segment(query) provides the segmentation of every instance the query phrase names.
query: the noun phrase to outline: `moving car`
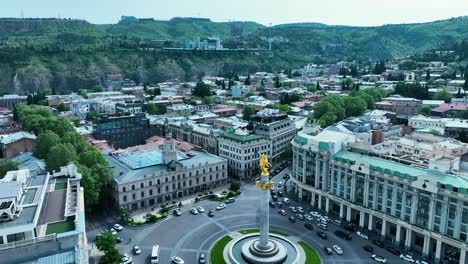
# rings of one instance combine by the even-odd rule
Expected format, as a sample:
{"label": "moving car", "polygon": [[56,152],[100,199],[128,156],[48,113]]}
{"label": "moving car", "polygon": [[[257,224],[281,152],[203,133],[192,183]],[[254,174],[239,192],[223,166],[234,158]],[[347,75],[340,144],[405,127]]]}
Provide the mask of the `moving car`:
{"label": "moving car", "polygon": [[199,259],[198,263],[201,264],[205,264],[206,262],[206,258],[204,253],[201,253],[199,257]]}
{"label": "moving car", "polygon": [[283,203],[288,204],[289,204],[289,199],[285,197],[286,198],[281,199],[283,200]]}
{"label": "moving car", "polygon": [[381,248],[383,248],[384,247],[384,243],[382,241],[376,240],[372,240],[372,243],[376,245]]}
{"label": "moving car", "polygon": [[126,253],[121,256],[122,258],[122,262],[120,263],[127,264],[133,263],[133,259],[127,254]]}
{"label": "moving car", "polygon": [[159,245],[153,245],[152,250],[151,256],[150,260],[151,264],[158,264],[159,262]]}
{"label": "moving car", "polygon": [[179,216],[183,215],[182,214],[180,209],[177,209],[173,211],[174,215]]}
{"label": "moving car", "polygon": [[278,201],[278,196],[274,195],[272,195],[273,202],[274,201]]}
{"label": "moving car", "polygon": [[139,246],[135,245],[134,247],[133,245],[133,252],[136,256],[137,255],[141,254],[141,250],[140,250]]}
{"label": "moving car", "polygon": [[208,213],[209,218],[210,217],[214,217],[214,212],[211,208]]}
{"label": "moving car", "polygon": [[376,255],[372,255],[372,259],[373,259],[378,262],[381,263],[386,263],[387,261],[385,257],[380,256]]}
{"label": "moving car", "polygon": [[342,255],[343,253],[342,248],[337,245],[333,245],[333,248],[338,255]]}
{"label": "moving car", "polygon": [[113,235],[115,236],[117,233],[115,229],[114,228],[110,228],[110,230],[109,230],[112,234]]}
{"label": "moving car", "polygon": [[117,231],[122,231],[123,229],[123,228],[120,224],[116,224],[112,227]]}
{"label": "moving car", "polygon": [[386,248],[387,250],[388,251],[395,255],[400,255],[401,252],[397,249],[393,247],[390,246]]}
{"label": "moving car", "polygon": [[231,198],[233,197],[227,199],[226,198],[225,203],[231,203],[235,202],[235,198]]}
{"label": "moving car", "polygon": [[281,180],[278,184],[278,188],[282,188],[283,184]]}
{"label": "moving car", "polygon": [[341,220],[333,219],[335,220],[331,220],[331,224],[332,223],[338,226],[341,226]]}
{"label": "moving car", "polygon": [[309,223],[305,223],[304,225],[307,229],[312,230],[313,230],[313,225]]}
{"label": "moving car", "polygon": [[316,225],[318,226],[317,227],[324,230],[327,230],[327,225],[320,223]]}
{"label": "moving car", "polygon": [[277,203],[276,201],[276,205],[280,208],[282,208],[282,202],[278,201]]}
{"label": "moving car", "polygon": [[283,174],[283,179],[288,179],[288,175],[286,173],[284,176]]}
{"label": "moving car", "polygon": [[359,231],[357,231],[356,234],[360,237],[364,239],[368,240],[368,235]]}
{"label": "moving car", "polygon": [[205,211],[203,207],[199,206],[196,207],[196,208],[199,213],[204,213]]}
{"label": "moving car", "polygon": [[278,196],[282,196],[281,197],[283,196],[283,192],[282,191],[278,191],[277,195],[278,193]]}
{"label": "moving car", "polygon": [[400,259],[404,260],[408,262],[414,263],[415,262],[414,258],[410,255],[406,254],[401,254],[400,257]]}
{"label": "moving car", "polygon": [[116,242],[119,243],[120,243],[124,240],[119,236],[116,237]]}
{"label": "moving car", "polygon": [[216,210],[222,210],[226,208],[226,205],[223,203],[222,203],[216,207]]}
{"label": "moving car", "polygon": [[325,251],[327,255],[332,255],[332,251],[331,248],[325,246],[324,248],[324,252]]}
{"label": "moving car", "polygon": [[278,212],[279,214],[285,216],[283,215],[287,215],[287,212],[285,210],[281,209],[282,210],[278,210]]}
{"label": "moving car", "polygon": [[304,216],[303,215],[298,213],[297,215],[296,213],[296,218],[303,221],[304,220]]}
{"label": "moving car", "polygon": [[171,259],[172,263],[177,264],[183,264],[185,263],[183,259],[177,256],[173,256]]}
{"label": "moving car", "polygon": [[325,239],[327,239],[327,235],[323,232],[322,231],[318,231],[317,234],[320,238]]}
{"label": "moving car", "polygon": [[295,223],[296,222],[296,218],[294,216],[290,216],[288,219],[289,221]]}
{"label": "moving car", "polygon": [[429,263],[423,260],[416,260],[416,262],[414,263],[419,264],[429,264]]}
{"label": "moving car", "polygon": [[363,249],[368,252],[371,253],[375,252],[374,251],[373,247],[368,245],[364,246],[363,245]]}
{"label": "moving car", "polygon": [[345,232],[338,230],[334,232],[335,234],[336,235],[341,238],[348,240],[352,240],[352,237],[350,233]]}
{"label": "moving car", "polygon": [[271,201],[270,200],[269,205],[270,207],[275,208],[275,202]]}
{"label": "moving car", "polygon": [[198,214],[198,210],[196,208],[192,208],[191,211],[191,212],[193,215],[197,215]]}

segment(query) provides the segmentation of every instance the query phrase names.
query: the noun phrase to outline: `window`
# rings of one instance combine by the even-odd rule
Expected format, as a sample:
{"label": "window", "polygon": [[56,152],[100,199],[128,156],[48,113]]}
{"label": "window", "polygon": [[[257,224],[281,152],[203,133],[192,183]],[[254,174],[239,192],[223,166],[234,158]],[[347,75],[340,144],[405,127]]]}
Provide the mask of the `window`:
{"label": "window", "polygon": [[160,179],[157,180],[157,185],[160,185]]}
{"label": "window", "polygon": [[126,202],[127,202],[127,196],[125,194],[123,197],[123,201]]}
{"label": "window", "polygon": [[152,181],[149,181],[149,186],[152,186]]}
{"label": "window", "polygon": [[141,183],[140,186],[142,188],[144,188],[144,183]]}
{"label": "window", "polygon": [[150,188],[149,193],[150,196],[153,195],[153,190],[151,189]]}
{"label": "window", "polygon": [[122,190],[122,192],[126,192],[126,187],[123,187]]}
{"label": "window", "polygon": [[145,197],[145,193],[143,192],[141,192],[141,197],[144,198]]}
{"label": "window", "polygon": [[133,201],[134,200],[136,199],[136,195],[134,194],[132,194]]}
{"label": "window", "polygon": [[131,189],[132,187],[132,190],[135,190],[135,185],[132,185]]}

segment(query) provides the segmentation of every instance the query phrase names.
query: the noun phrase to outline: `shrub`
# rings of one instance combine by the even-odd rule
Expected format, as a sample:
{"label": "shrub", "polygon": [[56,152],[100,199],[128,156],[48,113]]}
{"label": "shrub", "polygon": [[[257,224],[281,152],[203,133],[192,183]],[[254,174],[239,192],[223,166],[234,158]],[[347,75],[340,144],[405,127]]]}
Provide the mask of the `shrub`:
{"label": "shrub", "polygon": [[157,221],[158,219],[158,217],[156,215],[152,214],[148,219],[147,221],[151,223],[153,223]]}

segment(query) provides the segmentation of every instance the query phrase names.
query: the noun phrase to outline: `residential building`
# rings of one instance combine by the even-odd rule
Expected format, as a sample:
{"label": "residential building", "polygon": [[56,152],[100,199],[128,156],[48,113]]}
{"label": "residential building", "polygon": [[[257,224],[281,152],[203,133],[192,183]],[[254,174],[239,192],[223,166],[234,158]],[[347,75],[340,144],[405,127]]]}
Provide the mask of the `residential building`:
{"label": "residential building", "polygon": [[182,141],[176,141],[170,137],[162,138],[156,137],[151,143],[127,149],[113,151],[105,155],[114,173],[113,194],[116,204],[120,208],[124,207],[130,210],[135,210],[155,206],[189,195],[221,186],[227,184],[228,179],[227,168],[227,161],[223,158],[204,152],[198,147]]}
{"label": "residential building", "polygon": [[394,112],[398,115],[407,116],[411,116],[418,115],[421,104],[421,100],[413,98],[409,98],[401,97],[393,96],[395,97],[389,97],[385,98],[380,102],[375,103],[376,108],[379,109]]}
{"label": "residential building", "polygon": [[15,94],[7,94],[0,97],[0,107],[4,108],[13,109],[14,107],[15,106],[20,103],[25,103],[27,100],[27,96],[23,96]]}
{"label": "residential building", "polygon": [[143,110],[144,102],[140,100],[137,100],[133,101],[129,101],[119,102],[115,104],[116,112],[117,113],[121,113],[134,114],[143,112]]}
{"label": "residential building", "polygon": [[241,179],[250,178],[256,178],[259,173],[258,163],[260,158],[260,154],[266,154],[270,156],[272,152],[271,141],[264,136],[252,134],[245,130],[237,129],[235,130],[231,128],[226,131],[223,135],[218,138],[219,146],[219,156],[228,160],[228,171],[230,176],[236,177]]}
{"label": "residential building", "polygon": [[232,116],[230,117],[224,117],[218,118],[213,121],[213,125],[214,127],[219,129],[226,130],[230,128],[238,129],[239,128],[244,129],[248,126],[248,122],[236,116]]}
{"label": "residential building", "polygon": [[166,109],[167,114],[173,116],[187,116],[192,114],[196,111],[195,110],[194,106],[190,105],[180,104],[177,105],[167,106]]}
{"label": "residential building", "polygon": [[0,135],[0,157],[9,159],[14,157],[23,152],[33,152],[35,148],[36,135],[27,132],[21,131],[10,134]]}
{"label": "residential building", "polygon": [[460,118],[462,113],[463,112],[468,110],[468,103],[452,103],[450,104],[443,104],[431,110],[431,116],[435,116],[445,118]]}
{"label": "residential building", "polygon": [[468,212],[468,181],[466,176],[460,176],[429,169],[424,169],[387,160],[346,151],[346,137],[350,135],[309,135],[301,131],[293,141],[293,161],[292,176],[287,190],[305,201],[331,215],[335,215],[371,232],[377,232],[384,239],[398,247],[415,252],[419,252],[437,263],[447,257],[464,264],[468,247],[468,217],[464,217]]}
{"label": "residential building", "polygon": [[188,142],[195,145],[199,146],[208,152],[217,155],[218,153],[218,137],[222,135],[224,131],[214,128],[213,126],[206,124],[198,124],[192,121],[187,118],[170,120],[167,125],[167,129],[171,134],[173,138]]}
{"label": "residential building", "polygon": [[242,85],[233,85],[231,88],[231,96],[234,97],[242,97],[244,96],[251,91],[249,87]]}
{"label": "residential building", "polygon": [[218,37],[198,37],[194,40],[186,40],[185,43],[185,49],[201,50],[221,50],[224,48],[223,47],[221,43],[221,39]]}

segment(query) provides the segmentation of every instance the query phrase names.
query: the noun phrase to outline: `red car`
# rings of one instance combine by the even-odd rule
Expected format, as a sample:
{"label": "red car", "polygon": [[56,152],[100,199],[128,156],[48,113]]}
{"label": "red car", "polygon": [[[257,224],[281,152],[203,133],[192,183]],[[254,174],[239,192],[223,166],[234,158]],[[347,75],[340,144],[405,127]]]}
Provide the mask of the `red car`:
{"label": "red car", "polygon": [[283,215],[287,215],[287,212],[286,211],[281,209],[282,210],[278,210],[278,212],[279,214],[285,216]]}

